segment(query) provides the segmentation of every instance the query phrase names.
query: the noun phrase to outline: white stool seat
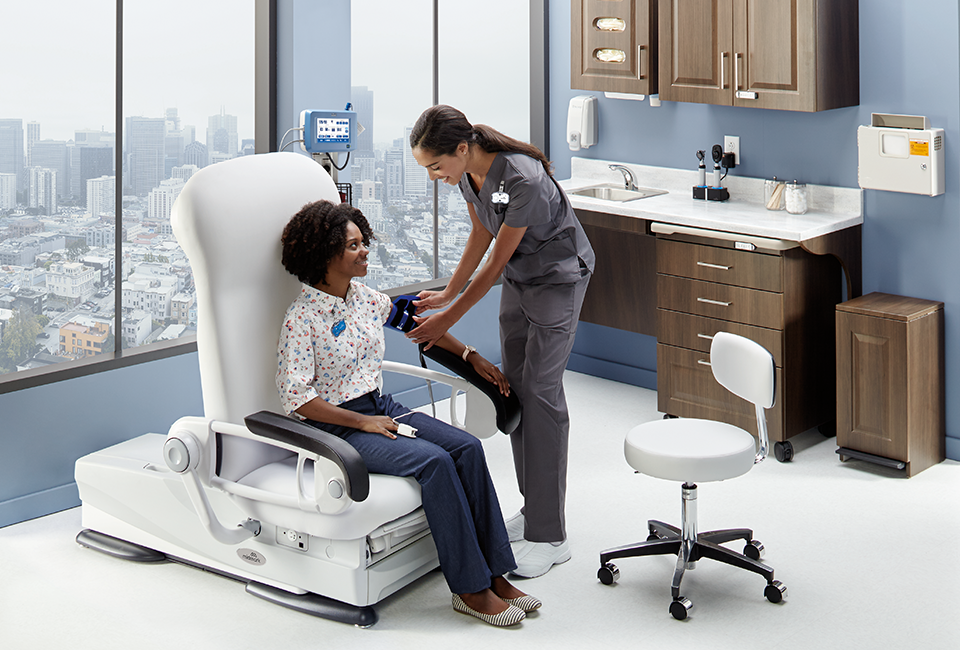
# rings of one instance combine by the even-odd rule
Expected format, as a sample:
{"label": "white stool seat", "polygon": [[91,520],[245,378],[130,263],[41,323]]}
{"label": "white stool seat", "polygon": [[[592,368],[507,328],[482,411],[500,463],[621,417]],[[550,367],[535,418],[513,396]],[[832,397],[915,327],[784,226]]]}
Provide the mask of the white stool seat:
{"label": "white stool seat", "polygon": [[739,476],[749,471],[756,462],[756,440],[750,433],[730,424],[710,420],[677,418],[653,421],[636,426],[627,434],[624,444],[624,454],[629,465],[641,473],[658,478],[693,483],[719,481]]}

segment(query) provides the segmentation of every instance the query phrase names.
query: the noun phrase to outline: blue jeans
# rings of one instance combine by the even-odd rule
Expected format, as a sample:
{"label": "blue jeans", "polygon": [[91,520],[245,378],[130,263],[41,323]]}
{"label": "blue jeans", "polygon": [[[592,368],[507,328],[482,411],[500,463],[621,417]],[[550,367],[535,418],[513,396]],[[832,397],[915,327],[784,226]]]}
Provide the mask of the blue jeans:
{"label": "blue jeans", "polygon": [[490,587],[492,577],[504,575],[516,567],[498,499],[488,470],[481,442],[468,433],[421,413],[406,414],[410,411],[394,401],[390,395],[382,396],[374,391],[339,406],[364,415],[386,415],[417,428],[416,439],[399,436],[394,440],[380,434],[306,420],[310,424],[342,438],[357,449],[371,473],[414,477],[420,485],[422,503],[438,551],[440,566],[451,592],[460,594],[477,592]]}

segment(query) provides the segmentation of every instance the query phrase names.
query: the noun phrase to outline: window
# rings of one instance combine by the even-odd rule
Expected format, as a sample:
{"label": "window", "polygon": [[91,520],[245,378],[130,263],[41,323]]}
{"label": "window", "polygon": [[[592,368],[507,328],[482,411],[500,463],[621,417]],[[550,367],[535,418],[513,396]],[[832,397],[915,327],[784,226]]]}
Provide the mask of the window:
{"label": "window", "polygon": [[[192,306],[193,276],[169,226],[170,209],[183,183],[195,169],[253,151],[255,0],[201,0],[174,7],[145,0],[92,0],[82,3],[52,0],[41,3],[15,3],[4,9],[4,24],[10,28],[0,44],[0,86],[6,89],[0,121],[0,376],[46,367],[96,354],[145,345],[161,338],[189,337],[194,332],[189,307],[173,312],[172,302]],[[117,5],[123,12],[122,138],[117,142]],[[107,333],[102,342],[68,346],[58,344],[77,337],[73,331]],[[123,207],[119,225],[116,213],[117,197]],[[119,170],[116,166],[118,145],[123,156]],[[116,289],[123,293],[117,310]]]}
{"label": "window", "polygon": [[[409,152],[409,131],[422,111],[434,103],[433,96],[463,111],[472,123],[484,123],[521,140],[529,140],[529,4],[512,0],[486,0],[477,3],[458,0],[413,0],[401,3],[390,0],[351,0],[352,101],[365,130],[351,161],[354,205],[364,212],[376,234],[366,283],[383,290],[453,275],[471,227],[466,205],[457,188],[430,181]],[[438,20],[438,77],[434,82],[432,41],[434,10]],[[385,56],[404,61],[401,75],[396,66],[384,64]]]}

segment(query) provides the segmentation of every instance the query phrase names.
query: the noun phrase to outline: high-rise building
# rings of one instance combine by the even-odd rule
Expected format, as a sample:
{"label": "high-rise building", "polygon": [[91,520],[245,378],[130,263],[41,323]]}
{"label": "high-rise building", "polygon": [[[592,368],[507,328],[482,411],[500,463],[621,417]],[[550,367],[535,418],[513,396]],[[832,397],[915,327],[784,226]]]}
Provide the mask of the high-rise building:
{"label": "high-rise building", "polygon": [[237,155],[239,139],[236,116],[228,115],[221,108],[221,114],[208,117],[206,144],[209,155],[215,152],[227,154],[231,157]]}
{"label": "high-rise building", "polygon": [[36,122],[27,122],[27,128],[26,135],[25,166],[34,166],[31,156],[32,145],[40,140],[40,123]]}
{"label": "high-rise building", "polygon": [[427,190],[428,176],[425,168],[421,167],[413,156],[409,143],[409,137],[413,126],[405,127],[403,150],[404,195],[408,197],[422,197],[427,196]]}
{"label": "high-rise building", "polygon": [[186,183],[198,170],[198,166],[191,164],[187,164],[185,165],[173,168],[171,175],[171,178],[180,180]]}
{"label": "high-rise building", "polygon": [[104,176],[97,178],[87,180],[85,185],[86,201],[87,210],[93,217],[98,218],[103,215],[115,215],[115,202],[116,180],[114,176]]}
{"label": "high-rise building", "polygon": [[0,173],[0,211],[11,210],[15,208],[17,204],[17,192],[16,183],[17,179],[16,174],[8,173]]}
{"label": "high-rise building", "polygon": [[28,207],[40,209],[44,215],[55,215],[58,209],[57,194],[57,171],[39,167],[29,167],[28,172]]}
{"label": "high-rise building", "polygon": [[26,186],[26,178],[24,160],[24,132],[22,119],[0,119],[0,173],[11,173],[17,175],[17,191],[22,191]]}
{"label": "high-rise building", "polygon": [[32,162],[31,167],[40,167],[56,171],[57,185],[57,198],[61,200],[70,196],[70,178],[67,154],[67,145],[66,141],[42,140],[33,143],[30,157]]}
{"label": "high-rise building", "polygon": [[372,158],[374,149],[374,93],[365,86],[353,86],[351,90],[351,101],[354,110],[357,114],[357,122],[365,129],[357,136],[354,150],[361,154],[368,153]]}
{"label": "high-rise building", "polygon": [[184,157],[184,165],[195,165],[198,169],[206,167],[209,163],[209,155],[207,147],[202,143],[198,141],[194,141],[185,146]]}
{"label": "high-rise building", "polygon": [[149,118],[136,116],[126,118],[126,150],[128,174],[125,179],[133,193],[138,196],[145,196],[163,180],[165,151],[164,147],[165,125],[165,118]]}
{"label": "high-rise building", "polygon": [[403,184],[403,149],[402,145],[398,140],[394,147],[392,147],[385,152],[384,161],[385,165],[384,172],[384,180],[386,199],[389,202],[402,199],[404,193]]}
{"label": "high-rise building", "polygon": [[72,159],[71,172],[71,182],[74,187],[72,195],[79,198],[82,204],[87,205],[87,189],[89,180],[107,176],[113,176],[113,149],[107,146],[89,145],[91,146],[77,145],[70,150]]}
{"label": "high-rise building", "polygon": [[151,190],[148,196],[148,218],[152,220],[169,221],[172,208],[175,201],[184,187],[184,181],[179,179],[168,179],[162,181],[158,187]]}

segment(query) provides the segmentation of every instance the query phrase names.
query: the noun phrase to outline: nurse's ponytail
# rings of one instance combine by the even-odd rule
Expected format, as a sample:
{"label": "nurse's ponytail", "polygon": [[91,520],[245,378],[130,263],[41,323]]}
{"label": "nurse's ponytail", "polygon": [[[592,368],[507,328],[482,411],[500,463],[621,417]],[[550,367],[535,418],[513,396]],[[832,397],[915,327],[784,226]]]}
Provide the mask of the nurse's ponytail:
{"label": "nurse's ponytail", "polygon": [[508,136],[486,125],[471,125],[462,112],[448,105],[436,105],[423,112],[411,131],[409,142],[412,149],[419,148],[437,155],[453,155],[460,143],[475,144],[488,153],[504,152],[524,154],[539,161],[548,175],[552,175],[551,163],[537,147]]}

